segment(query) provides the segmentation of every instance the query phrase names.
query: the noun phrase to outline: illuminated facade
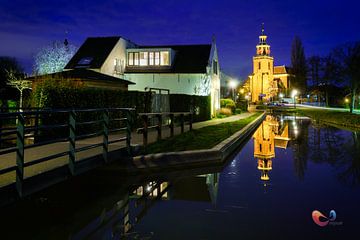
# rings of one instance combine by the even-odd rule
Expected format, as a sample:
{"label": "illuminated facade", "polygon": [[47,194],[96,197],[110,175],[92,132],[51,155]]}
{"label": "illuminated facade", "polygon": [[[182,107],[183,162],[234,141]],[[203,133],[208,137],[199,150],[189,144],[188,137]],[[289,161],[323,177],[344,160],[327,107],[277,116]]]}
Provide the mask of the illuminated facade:
{"label": "illuminated facade", "polygon": [[148,91],[151,89],[159,89],[168,90],[170,94],[181,94],[205,96],[211,95],[211,112],[213,116],[220,107],[220,68],[215,38],[213,39],[211,44],[191,45],[141,46],[121,37],[94,37],[86,40],[66,66],[64,70],[70,70],[80,68],[84,68],[129,81],[135,84],[128,87],[128,91]]}
{"label": "illuminated facade", "polygon": [[259,42],[256,48],[256,54],[253,58],[253,74],[249,76],[249,80],[244,85],[249,87],[251,95],[251,102],[266,101],[272,100],[277,97],[280,92],[286,93],[288,88],[290,87],[290,74],[288,70],[285,66],[274,66],[274,57],[271,56],[270,51],[270,46],[267,42],[267,37],[264,32],[264,27],[262,27],[262,31],[259,37]]}

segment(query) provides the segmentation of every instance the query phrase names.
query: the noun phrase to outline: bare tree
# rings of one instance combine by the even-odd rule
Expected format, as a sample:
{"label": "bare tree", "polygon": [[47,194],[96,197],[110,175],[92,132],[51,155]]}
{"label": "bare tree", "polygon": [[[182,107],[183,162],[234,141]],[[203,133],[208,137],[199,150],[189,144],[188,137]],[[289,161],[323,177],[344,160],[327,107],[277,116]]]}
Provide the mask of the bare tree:
{"label": "bare tree", "polygon": [[336,48],[332,51],[331,55],[334,61],[336,68],[336,72],[338,76],[337,78],[343,81],[349,85],[351,98],[350,111],[352,113],[355,106],[355,99],[359,89],[360,85],[360,41],[356,41],[358,42],[347,43]]}
{"label": "bare tree", "polygon": [[7,71],[7,75],[8,85],[15,88],[19,91],[20,95],[19,106],[20,110],[22,109],[23,105],[23,94],[24,90],[29,89],[31,89],[31,86],[32,82],[28,80],[24,80],[23,77],[19,77],[13,72],[15,71],[9,70],[11,71]]}
{"label": "bare tree", "polygon": [[44,47],[36,54],[35,58],[34,69],[34,73],[37,75],[41,75],[53,73],[62,71],[66,65],[75,53],[76,51],[76,47],[70,44],[69,44],[66,39],[64,43],[59,41],[55,41],[50,45]]}

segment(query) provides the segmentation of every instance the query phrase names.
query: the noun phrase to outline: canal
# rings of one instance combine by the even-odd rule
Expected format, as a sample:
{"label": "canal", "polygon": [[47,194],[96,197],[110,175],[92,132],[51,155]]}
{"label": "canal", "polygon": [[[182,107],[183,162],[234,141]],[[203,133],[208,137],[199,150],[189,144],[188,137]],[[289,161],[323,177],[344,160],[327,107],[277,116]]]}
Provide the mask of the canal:
{"label": "canal", "polygon": [[223,165],[211,165],[187,169],[171,169],[161,172],[129,176],[125,177],[106,167],[75,178],[71,181],[59,184],[13,205],[1,209],[0,239],[246,239],[357,239],[360,222],[360,137],[358,133],[321,125],[309,119],[291,116],[268,115],[243,148]]}

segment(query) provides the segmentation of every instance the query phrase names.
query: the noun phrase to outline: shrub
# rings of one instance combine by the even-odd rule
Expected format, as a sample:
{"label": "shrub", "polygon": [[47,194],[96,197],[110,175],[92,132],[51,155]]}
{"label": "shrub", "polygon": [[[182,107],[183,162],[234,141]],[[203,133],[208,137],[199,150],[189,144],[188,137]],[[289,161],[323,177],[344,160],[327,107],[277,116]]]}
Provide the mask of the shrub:
{"label": "shrub", "polygon": [[242,110],[238,108],[235,109],[235,114],[241,114]]}
{"label": "shrub", "polygon": [[231,116],[232,115],[232,111],[228,108],[219,108],[221,109],[217,112],[222,115]]}

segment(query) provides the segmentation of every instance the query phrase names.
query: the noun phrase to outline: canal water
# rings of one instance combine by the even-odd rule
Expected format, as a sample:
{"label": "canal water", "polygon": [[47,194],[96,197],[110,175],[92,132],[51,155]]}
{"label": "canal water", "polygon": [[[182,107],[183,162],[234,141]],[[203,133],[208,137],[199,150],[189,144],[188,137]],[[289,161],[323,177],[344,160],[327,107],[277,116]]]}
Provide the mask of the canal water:
{"label": "canal water", "polygon": [[139,176],[122,177],[110,169],[102,169],[74,179],[71,183],[61,184],[14,205],[1,210],[0,239],[245,239],[358,239],[358,229],[360,225],[360,141],[358,133],[321,125],[308,119],[291,116],[273,116],[269,114],[243,148],[223,165],[212,165],[183,170],[179,169],[167,170],[161,173],[150,173]]}

